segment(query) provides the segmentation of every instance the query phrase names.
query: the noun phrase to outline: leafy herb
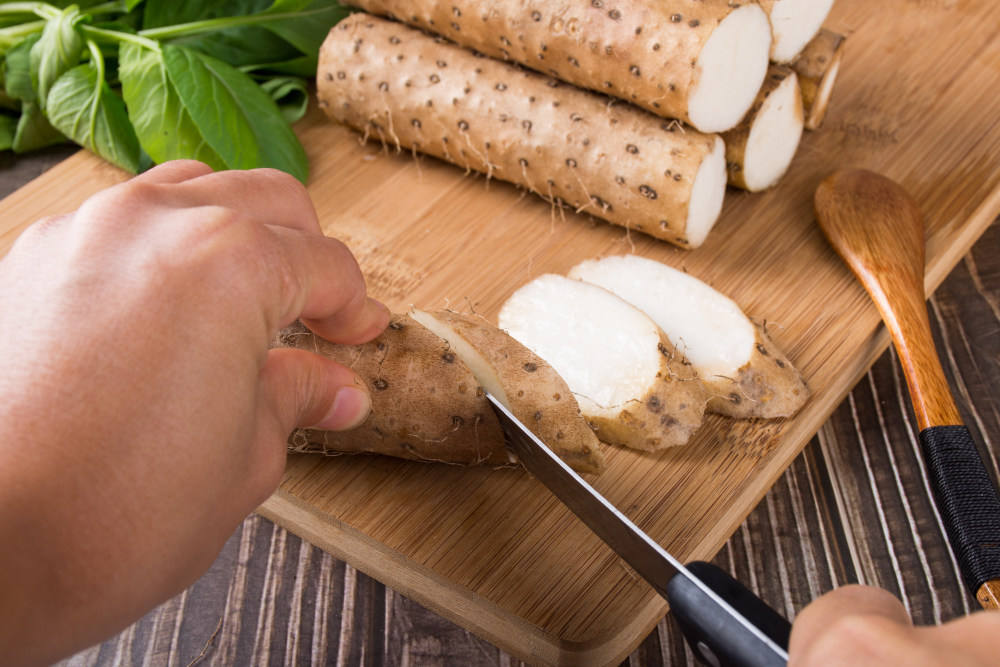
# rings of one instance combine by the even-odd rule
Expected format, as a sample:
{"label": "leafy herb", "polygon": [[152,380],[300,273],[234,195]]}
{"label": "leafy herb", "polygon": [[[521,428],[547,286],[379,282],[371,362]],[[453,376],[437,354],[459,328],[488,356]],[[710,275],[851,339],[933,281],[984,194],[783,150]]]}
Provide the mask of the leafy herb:
{"label": "leafy herb", "polygon": [[24,151],[69,139],[134,173],[150,163],[180,158],[200,159],[217,169],[240,169],[266,166],[285,170],[303,181],[309,176],[306,154],[289,125],[303,116],[309,99],[305,78],[315,74],[319,47],[331,27],[349,13],[336,0],[51,0],[47,2],[0,2],[0,106],[18,114],[0,113],[0,150]]}

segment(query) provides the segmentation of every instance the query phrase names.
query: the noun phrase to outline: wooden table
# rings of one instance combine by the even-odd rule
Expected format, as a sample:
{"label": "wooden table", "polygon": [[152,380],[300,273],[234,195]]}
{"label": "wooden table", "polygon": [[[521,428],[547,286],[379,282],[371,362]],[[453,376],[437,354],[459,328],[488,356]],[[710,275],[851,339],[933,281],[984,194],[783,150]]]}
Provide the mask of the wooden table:
{"label": "wooden table", "polygon": [[[916,428],[895,354],[890,350],[873,366],[714,560],[756,591],[766,601],[790,617],[816,596],[851,581],[881,586],[902,599],[918,624],[940,623],[977,609],[975,601],[964,589],[929,495],[926,473],[914,443]],[[212,568],[191,588],[153,611],[121,634],[68,660],[66,664],[209,664],[466,665],[521,664],[505,653],[258,516],[250,516],[228,542]],[[1000,219],[993,224],[928,302],[934,333],[964,417],[980,446],[995,482],[1000,475],[1000,291]],[[667,616],[629,658],[628,665],[670,665],[694,663],[673,621]],[[0,196],[5,196],[72,152],[61,148],[26,156],[0,155]]]}

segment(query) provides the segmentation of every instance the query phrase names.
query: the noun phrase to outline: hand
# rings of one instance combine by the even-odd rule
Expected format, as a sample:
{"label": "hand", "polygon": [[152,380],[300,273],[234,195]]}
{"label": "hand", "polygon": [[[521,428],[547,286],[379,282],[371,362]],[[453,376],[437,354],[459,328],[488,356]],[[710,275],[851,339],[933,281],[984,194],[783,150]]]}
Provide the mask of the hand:
{"label": "hand", "polygon": [[286,438],[296,425],[340,429],[361,423],[371,405],[364,385],[350,370],[304,351],[267,349],[277,330],[300,317],[316,333],[335,342],[360,343],[375,337],[388,323],[388,310],[368,297],[358,265],[343,244],[323,236],[305,189],[288,175],[270,170],[215,173],[197,161],[166,164],[90,198],[74,214],[45,220],[26,230],[0,265],[0,573],[0,651],[5,664],[49,661],[98,642],[189,585],[210,565],[241,520],[274,491],[284,470]]}
{"label": "hand", "polygon": [[1000,612],[978,612],[940,626],[914,627],[902,604],[888,592],[877,588],[847,585],[821,597],[806,607],[795,620],[790,640],[790,667],[822,666],[827,667],[860,667],[904,664],[908,667],[973,666],[997,665],[996,637],[1000,634]]}

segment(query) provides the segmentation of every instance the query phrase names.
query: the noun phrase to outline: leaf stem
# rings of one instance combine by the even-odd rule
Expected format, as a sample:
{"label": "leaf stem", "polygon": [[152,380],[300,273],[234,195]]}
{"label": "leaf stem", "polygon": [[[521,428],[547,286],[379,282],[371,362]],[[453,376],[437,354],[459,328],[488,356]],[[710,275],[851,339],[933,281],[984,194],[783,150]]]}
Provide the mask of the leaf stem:
{"label": "leaf stem", "polygon": [[286,19],[298,19],[331,11],[332,7],[324,7],[317,9],[295,12],[281,12],[271,13],[263,12],[246,16],[224,17],[142,30],[137,34],[153,39],[162,40],[233,27],[275,22]]}
{"label": "leaf stem", "polygon": [[129,42],[157,52],[160,52],[160,45],[156,40],[147,38],[140,35],[125,32],[99,28],[94,26],[82,24],[78,26],[85,35],[100,40],[118,42]]}
{"label": "leaf stem", "polygon": [[0,14],[34,14],[45,19],[50,19],[60,15],[60,10],[53,6],[43,2],[6,2],[0,4]]}
{"label": "leaf stem", "polygon": [[34,21],[0,29],[0,51],[4,50],[15,44],[25,37],[38,32],[42,31],[45,25],[46,21]]}

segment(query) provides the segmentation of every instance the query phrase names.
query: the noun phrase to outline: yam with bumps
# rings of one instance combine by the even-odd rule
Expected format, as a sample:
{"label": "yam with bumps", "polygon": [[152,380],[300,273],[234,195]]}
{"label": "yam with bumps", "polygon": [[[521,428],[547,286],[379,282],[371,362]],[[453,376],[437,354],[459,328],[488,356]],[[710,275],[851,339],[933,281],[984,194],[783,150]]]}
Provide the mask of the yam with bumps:
{"label": "yam with bumps", "polygon": [[844,36],[824,29],[810,42],[795,61],[791,65],[798,75],[803,98],[806,129],[815,130],[820,128],[827,113],[835,82],[838,76],[843,54]]}
{"label": "yam with bumps", "polygon": [[803,132],[803,100],[796,73],[786,66],[772,65],[764,84],[753,107],[740,125],[724,134],[729,184],[751,192],[758,192],[774,186],[787,171],[797,151]]}
{"label": "yam with bumps", "polygon": [[375,14],[388,15],[495,58],[512,61],[580,87],[620,98],[664,117],[679,119],[704,132],[720,132],[735,126],[750,107],[765,75],[773,34],[766,14],[757,3],[744,0],[601,0],[597,1],[451,0],[447,2],[391,0],[352,0],[348,3]]}
{"label": "yam with bumps", "polygon": [[547,199],[685,247],[698,247],[704,240],[720,214],[726,187],[725,148],[719,136],[701,134],[628,105],[612,105],[607,98],[505,63],[483,57],[401,24],[357,13],[335,26],[321,49],[318,83],[319,104],[329,116],[385,143],[427,153],[469,169],[518,184]]}
{"label": "yam with bumps", "polygon": [[672,343],[691,363],[710,393],[709,410],[737,418],[760,417],[764,418],[787,417],[796,413],[807,400],[809,393],[801,374],[769,338],[763,328],[753,323],[731,299],[694,277],[654,260],[628,254],[581,262],[570,271],[568,276],[609,290],[645,313],[663,330]]}
{"label": "yam with bumps", "polygon": [[470,368],[482,387],[499,399],[511,412],[562,459],[579,472],[599,473],[604,467],[604,459],[596,434],[582,415],[575,398],[563,379],[549,364],[504,332],[484,320],[467,317],[451,311],[426,312],[414,309],[410,316],[448,342],[450,348]]}
{"label": "yam with bumps", "polygon": [[504,304],[499,315],[499,326],[547,362],[560,374],[575,396],[584,415],[596,427],[598,436],[603,442],[649,451],[686,443],[702,422],[707,395],[690,364],[648,316],[605,289],[552,274],[545,274],[522,286]]}
{"label": "yam with bumps", "polygon": [[349,431],[337,432],[298,428],[289,439],[291,451],[333,454],[369,452],[416,460],[464,464],[509,464],[513,459],[506,449],[499,421],[474,375],[449,347],[448,343],[407,316],[395,315],[384,333],[372,341],[359,345],[335,345],[313,334],[300,324],[281,331],[277,343],[282,346],[305,349],[330,358],[353,369],[366,383],[372,398],[372,412],[362,425]]}

